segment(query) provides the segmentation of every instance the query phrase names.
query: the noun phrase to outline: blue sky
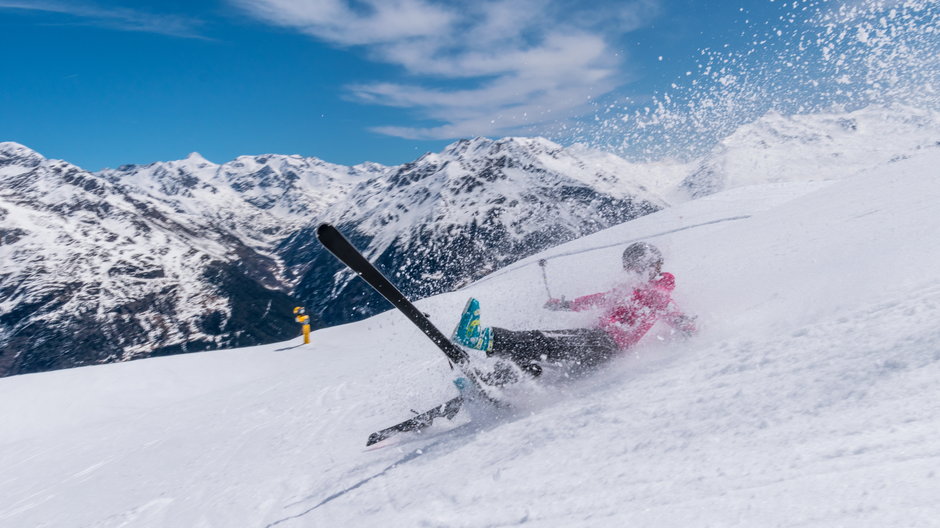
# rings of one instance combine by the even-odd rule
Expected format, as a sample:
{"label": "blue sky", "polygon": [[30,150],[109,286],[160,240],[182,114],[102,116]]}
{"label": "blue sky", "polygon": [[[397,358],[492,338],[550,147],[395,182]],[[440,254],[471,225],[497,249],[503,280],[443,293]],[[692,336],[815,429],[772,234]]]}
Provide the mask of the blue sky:
{"label": "blue sky", "polygon": [[0,72],[0,141],[17,141],[53,158],[66,159],[89,170],[178,158],[196,150],[212,161],[223,162],[243,154],[281,153],[314,156],[336,163],[353,164],[368,160],[392,165],[408,161],[463,136],[553,135],[563,124],[590,123],[595,113],[591,101],[642,100],[674,83],[699,60],[700,48],[747,40],[742,20],[774,19],[781,3],[768,0],[636,0],[583,2],[572,0],[480,0],[473,2],[444,2],[432,0],[176,0],[121,2],[110,0],[0,0],[0,45],[4,51]]}

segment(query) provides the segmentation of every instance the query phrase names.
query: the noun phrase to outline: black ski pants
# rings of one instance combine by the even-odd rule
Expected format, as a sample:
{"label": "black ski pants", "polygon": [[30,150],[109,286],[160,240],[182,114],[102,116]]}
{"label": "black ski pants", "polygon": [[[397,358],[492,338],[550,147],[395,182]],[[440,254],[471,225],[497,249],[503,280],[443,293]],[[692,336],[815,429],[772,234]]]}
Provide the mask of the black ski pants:
{"label": "black ski pants", "polygon": [[618,346],[604,330],[583,328],[563,330],[538,330],[516,331],[493,327],[493,342],[491,351],[492,355],[509,359],[522,366],[541,361],[565,361],[572,362],[583,368],[589,368],[609,360],[618,350]]}

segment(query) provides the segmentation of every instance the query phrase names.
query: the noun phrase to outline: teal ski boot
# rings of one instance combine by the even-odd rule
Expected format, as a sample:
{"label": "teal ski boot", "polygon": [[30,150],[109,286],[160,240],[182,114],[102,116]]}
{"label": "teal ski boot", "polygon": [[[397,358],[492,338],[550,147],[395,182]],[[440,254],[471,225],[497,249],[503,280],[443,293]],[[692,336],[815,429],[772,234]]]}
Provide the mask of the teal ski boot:
{"label": "teal ski boot", "polygon": [[480,322],[480,304],[478,300],[471,297],[466,304],[465,309],[457,326],[452,336],[452,341],[458,344],[466,347],[484,351],[489,351],[492,340],[492,330],[488,327],[482,328]]}

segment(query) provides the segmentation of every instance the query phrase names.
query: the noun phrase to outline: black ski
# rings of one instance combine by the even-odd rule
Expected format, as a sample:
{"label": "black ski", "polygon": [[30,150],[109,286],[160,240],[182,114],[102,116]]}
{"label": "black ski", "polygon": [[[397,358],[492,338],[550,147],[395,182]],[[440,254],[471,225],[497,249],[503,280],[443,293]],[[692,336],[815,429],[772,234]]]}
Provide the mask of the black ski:
{"label": "black ski", "polygon": [[412,418],[390,427],[373,433],[369,436],[366,446],[370,446],[401,432],[419,431],[431,426],[435,418],[445,417],[449,420],[453,419],[459,411],[463,403],[463,396],[458,396],[438,406],[423,413],[418,414]]}
{"label": "black ski", "polygon": [[478,373],[469,364],[469,357],[466,352],[455,345],[419,310],[371,263],[332,225],[324,223],[317,228],[317,238],[324,247],[365,281],[400,311],[430,338],[454,365],[458,365],[469,387],[458,384],[463,394],[437,407],[399,424],[370,435],[367,445],[371,445],[399,432],[420,430],[430,425],[436,417],[445,416],[450,420],[459,411],[466,397],[479,398],[498,407],[506,405],[490,397],[483,388]]}
{"label": "black ski", "polygon": [[419,310],[374,266],[332,225],[324,223],[317,228],[317,237],[321,244],[337,258],[357,274],[400,311],[420,329],[438,346],[451,362],[463,365],[468,364],[469,358],[465,352],[455,345]]}

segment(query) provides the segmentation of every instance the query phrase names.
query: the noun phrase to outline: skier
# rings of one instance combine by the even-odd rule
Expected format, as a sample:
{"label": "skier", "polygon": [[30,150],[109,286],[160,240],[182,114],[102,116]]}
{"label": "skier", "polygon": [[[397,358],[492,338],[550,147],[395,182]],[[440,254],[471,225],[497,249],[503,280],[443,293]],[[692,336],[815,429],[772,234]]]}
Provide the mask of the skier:
{"label": "skier", "polygon": [[[541,373],[540,360],[572,360],[581,367],[592,366],[640,340],[658,320],[664,320],[684,334],[690,335],[695,331],[694,318],[683,315],[672,303],[671,292],[674,287],[674,276],[661,272],[662,256],[654,246],[641,243],[631,245],[623,254],[624,269],[639,278],[633,284],[627,283],[607,292],[583,297],[570,302],[552,299],[545,306],[550,309],[581,310],[596,307],[603,311],[593,328],[568,330],[515,332],[498,328],[481,328],[479,304],[474,298],[470,300],[452,338],[457,343],[482,350],[491,355],[508,359],[486,376],[470,365],[467,353],[449,340],[331,224],[321,224],[317,230],[317,238],[325,247],[398,309],[431,339],[450,361],[458,365],[465,376],[454,380],[462,394],[436,407],[400,423],[373,433],[366,443],[372,445],[400,432],[423,430],[439,417],[454,418],[464,403],[463,389],[467,387],[482,389],[480,382],[492,385],[514,381],[517,372],[507,365],[512,359],[536,377]],[[494,399],[484,394],[484,400],[496,403]],[[500,376],[500,370],[508,375]]]}
{"label": "skier", "polygon": [[628,275],[623,283],[606,292],[583,296],[570,301],[550,298],[544,308],[551,310],[583,311],[597,308],[599,316],[592,328],[514,331],[496,327],[481,328],[479,301],[470,299],[453,336],[455,342],[467,347],[485,351],[487,355],[510,360],[535,377],[541,374],[540,361],[565,361],[573,363],[575,372],[583,372],[608,360],[616,353],[634,345],[661,319],[684,337],[691,336],[696,330],[693,317],[682,314],[671,299],[671,293],[676,286],[673,274],[662,272],[663,256],[654,245],[639,241],[627,247],[622,256],[623,269]]}

